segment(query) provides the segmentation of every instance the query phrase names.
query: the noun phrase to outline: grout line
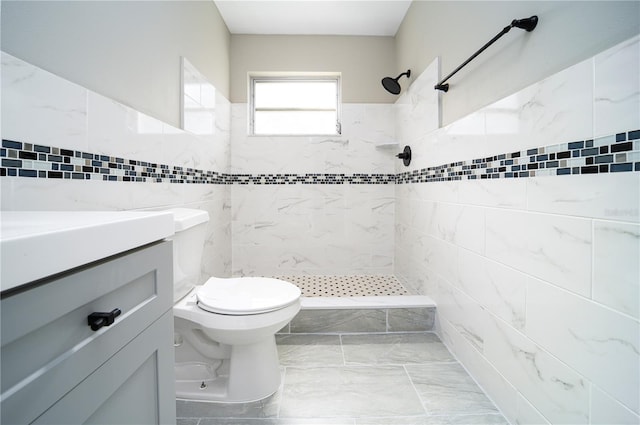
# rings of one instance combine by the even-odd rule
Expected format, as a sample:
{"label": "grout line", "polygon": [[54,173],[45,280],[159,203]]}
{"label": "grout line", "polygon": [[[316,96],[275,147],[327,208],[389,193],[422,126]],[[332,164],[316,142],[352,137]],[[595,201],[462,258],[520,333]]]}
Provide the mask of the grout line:
{"label": "grout line", "polygon": [[276,414],[276,418],[280,418],[280,413],[283,402],[285,390],[284,389],[286,383],[287,371],[288,367],[287,366],[283,366],[284,372],[283,370],[282,377],[281,376],[282,381],[279,390],[280,394],[278,398],[279,399],[277,403],[278,404]]}
{"label": "grout line", "polygon": [[409,381],[424,411],[425,415],[429,416],[431,414],[430,413],[425,405],[424,401],[416,387],[414,382],[411,377],[409,372],[407,369],[407,364],[403,364],[402,366]]}
{"label": "grout line", "polygon": [[346,357],[344,350],[344,346],[342,338],[343,334],[338,334],[342,356],[343,363],[342,366],[347,366]]}

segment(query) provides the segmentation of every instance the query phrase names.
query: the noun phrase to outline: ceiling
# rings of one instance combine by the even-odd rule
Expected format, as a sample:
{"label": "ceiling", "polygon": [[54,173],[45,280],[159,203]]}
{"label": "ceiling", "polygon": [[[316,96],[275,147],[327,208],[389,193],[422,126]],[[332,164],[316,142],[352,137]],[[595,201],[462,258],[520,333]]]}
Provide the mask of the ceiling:
{"label": "ceiling", "polygon": [[394,37],[412,1],[410,0],[219,0],[214,1],[231,34],[335,35],[388,36]]}

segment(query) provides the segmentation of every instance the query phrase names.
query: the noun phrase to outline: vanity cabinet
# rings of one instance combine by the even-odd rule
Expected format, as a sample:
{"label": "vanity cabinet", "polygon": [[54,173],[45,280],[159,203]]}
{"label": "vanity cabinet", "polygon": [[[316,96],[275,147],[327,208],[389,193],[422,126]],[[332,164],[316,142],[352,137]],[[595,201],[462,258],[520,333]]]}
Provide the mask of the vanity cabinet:
{"label": "vanity cabinet", "polygon": [[[110,424],[175,424],[175,408],[172,297],[172,242],[164,241],[154,243],[35,282],[2,293],[0,301],[1,380],[0,422],[7,425],[32,423],[53,424],[95,423]],[[91,328],[89,316],[93,313],[108,313],[116,309],[120,311],[111,324],[108,316],[101,328],[99,322]]]}

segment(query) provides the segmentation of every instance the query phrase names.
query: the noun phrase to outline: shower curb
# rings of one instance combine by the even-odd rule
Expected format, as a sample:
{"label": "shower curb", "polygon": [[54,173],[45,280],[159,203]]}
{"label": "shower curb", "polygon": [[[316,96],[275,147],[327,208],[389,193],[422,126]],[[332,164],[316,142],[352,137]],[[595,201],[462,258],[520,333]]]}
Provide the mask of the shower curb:
{"label": "shower curb", "polygon": [[374,333],[419,332],[432,331],[436,312],[436,304],[427,296],[378,296],[376,297],[303,297],[301,310],[288,325],[283,328],[279,333],[284,334],[308,334],[319,333],[323,334],[340,333]]}

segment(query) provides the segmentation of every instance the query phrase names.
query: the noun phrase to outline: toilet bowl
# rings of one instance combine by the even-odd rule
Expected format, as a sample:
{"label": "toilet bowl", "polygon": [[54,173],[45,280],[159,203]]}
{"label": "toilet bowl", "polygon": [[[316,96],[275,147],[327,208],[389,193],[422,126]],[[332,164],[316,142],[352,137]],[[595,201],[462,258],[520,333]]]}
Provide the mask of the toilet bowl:
{"label": "toilet bowl", "polygon": [[275,339],[275,333],[286,325],[300,310],[300,289],[289,282],[276,279],[257,277],[225,278],[209,277],[203,285],[196,285],[200,272],[200,262],[208,213],[199,210],[173,209],[176,225],[175,234],[172,239],[174,244],[174,332],[176,388],[176,398],[217,402],[247,402],[260,400],[276,392],[280,385],[281,375]]}

